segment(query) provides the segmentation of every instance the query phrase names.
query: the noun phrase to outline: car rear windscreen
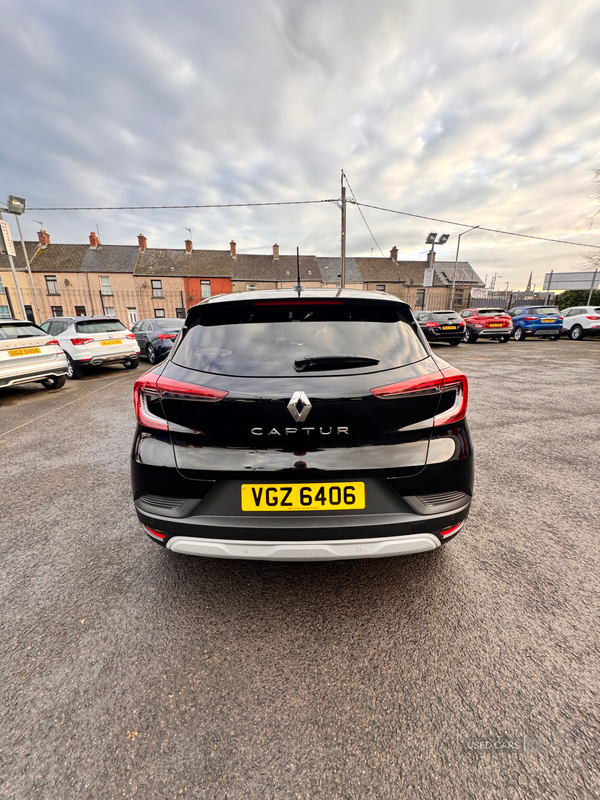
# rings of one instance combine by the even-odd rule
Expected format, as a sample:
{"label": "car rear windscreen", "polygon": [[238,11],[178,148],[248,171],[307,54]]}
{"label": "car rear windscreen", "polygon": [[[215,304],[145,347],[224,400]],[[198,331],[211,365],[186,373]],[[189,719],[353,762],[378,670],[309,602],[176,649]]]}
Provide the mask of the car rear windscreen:
{"label": "car rear windscreen", "polygon": [[0,340],[4,340],[34,337],[45,336],[48,334],[43,330],[34,325],[16,322],[17,323],[4,324],[0,324]]}
{"label": "car rear windscreen", "polygon": [[179,330],[183,325],[185,320],[178,318],[165,318],[156,320],[159,328],[166,330]]}
{"label": "car rear windscreen", "polygon": [[365,303],[336,300],[314,300],[284,301],[280,300],[214,304],[205,306],[190,321],[190,328],[174,354],[173,361],[182,366],[205,372],[238,376],[297,376],[304,368],[309,375],[315,369],[331,368],[337,373],[375,372],[414,363],[427,357],[428,353],[414,331],[408,319],[394,303]]}
{"label": "car rear windscreen", "polygon": [[546,315],[560,315],[559,307],[530,307],[532,308],[527,308],[526,312],[527,314]]}
{"label": "car rear windscreen", "polygon": [[480,316],[493,316],[502,315],[508,313],[503,309],[491,309],[487,308],[485,309],[481,309],[476,312]]}
{"label": "car rear windscreen", "polygon": [[116,319],[112,320],[89,320],[75,323],[75,330],[80,333],[87,333],[92,334],[126,330],[126,328],[119,320]]}
{"label": "car rear windscreen", "polygon": [[448,322],[461,322],[462,318],[456,313],[451,311],[439,311],[431,314],[431,318],[435,321]]}

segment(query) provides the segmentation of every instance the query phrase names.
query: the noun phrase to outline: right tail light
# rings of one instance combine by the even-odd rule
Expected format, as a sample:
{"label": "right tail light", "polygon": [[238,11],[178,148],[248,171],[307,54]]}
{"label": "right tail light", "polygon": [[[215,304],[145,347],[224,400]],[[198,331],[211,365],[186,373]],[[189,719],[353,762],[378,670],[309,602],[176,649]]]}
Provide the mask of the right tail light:
{"label": "right tail light", "polygon": [[435,374],[421,377],[381,387],[371,389],[372,394],[382,399],[395,399],[406,397],[434,394],[442,394],[452,391],[456,393],[455,400],[451,408],[435,416],[433,424],[437,426],[446,425],[462,420],[466,414],[468,402],[468,381],[466,376],[459,370],[454,367],[448,367]]}

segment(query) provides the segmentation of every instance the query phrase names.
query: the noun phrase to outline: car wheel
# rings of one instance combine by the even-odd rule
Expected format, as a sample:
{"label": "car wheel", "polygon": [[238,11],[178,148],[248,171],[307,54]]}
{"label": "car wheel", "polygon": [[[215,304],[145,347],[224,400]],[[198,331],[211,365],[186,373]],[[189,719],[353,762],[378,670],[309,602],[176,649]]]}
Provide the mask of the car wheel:
{"label": "car wheel", "polygon": [[130,360],[124,362],[124,367],[127,369],[135,369],[138,367],[139,363],[139,359],[137,357]]}
{"label": "car wheel", "polygon": [[511,336],[501,336],[503,337],[499,337],[498,340],[501,343],[505,343],[509,341],[510,337]]}
{"label": "car wheel", "polygon": [[40,382],[45,389],[51,390],[55,390],[63,387],[66,381],[66,375],[60,376],[47,378]]}
{"label": "car wheel", "polygon": [[574,325],[569,332],[569,338],[572,340],[579,340],[583,338],[583,330],[582,326],[578,325]]}
{"label": "car wheel", "polygon": [[83,376],[83,371],[74,364],[69,356],[67,356],[67,377],[71,380],[79,379]]}
{"label": "car wheel", "polygon": [[464,339],[465,343],[474,343],[476,342],[478,337],[467,327],[467,328],[464,335]]}
{"label": "car wheel", "polygon": [[453,340],[455,341],[451,341],[450,344],[452,346],[458,346],[461,342],[461,340]]}
{"label": "car wheel", "polygon": [[150,364],[154,365],[157,361],[156,351],[151,344],[148,344],[146,350],[146,356]]}
{"label": "car wheel", "polygon": [[526,337],[526,336],[522,328],[518,327],[516,327],[514,331],[514,337],[515,341],[524,341]]}

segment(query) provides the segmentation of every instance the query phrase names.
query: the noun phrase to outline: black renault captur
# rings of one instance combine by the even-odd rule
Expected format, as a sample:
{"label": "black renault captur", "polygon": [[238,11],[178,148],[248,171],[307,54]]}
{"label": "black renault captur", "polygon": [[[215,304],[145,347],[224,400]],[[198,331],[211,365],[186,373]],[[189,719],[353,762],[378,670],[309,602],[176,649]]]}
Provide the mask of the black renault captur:
{"label": "black renault captur", "polygon": [[168,359],[135,381],[134,396],[137,425],[132,452],[133,496],[138,517],[150,537],[173,552],[215,557],[282,560],[322,560],[388,556],[433,550],[457,535],[469,513],[473,484],[473,453],[466,417],[468,389],[466,376],[431,351],[408,305],[392,296],[352,290],[281,290],[223,295],[207,299],[191,309]]}

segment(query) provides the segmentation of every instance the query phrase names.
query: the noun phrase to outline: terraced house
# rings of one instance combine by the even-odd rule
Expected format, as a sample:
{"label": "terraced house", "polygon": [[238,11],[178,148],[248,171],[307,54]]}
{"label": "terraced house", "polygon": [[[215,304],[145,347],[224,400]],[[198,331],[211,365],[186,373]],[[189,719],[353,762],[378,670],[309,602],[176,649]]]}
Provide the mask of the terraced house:
{"label": "terraced house", "polygon": [[[297,256],[280,254],[279,246],[274,243],[271,253],[262,255],[238,253],[236,243],[231,241],[227,250],[196,250],[191,240],[186,240],[181,249],[150,248],[144,235],[139,233],[137,245],[103,245],[95,232],[89,234],[89,244],[54,244],[46,230],[40,230],[37,242],[26,242],[30,272],[20,246],[15,260],[17,279],[27,318],[38,323],[52,316],[109,314],[129,325],[142,318],[184,316],[188,308],[204,298],[218,294],[263,289],[291,288],[297,284]],[[393,247],[388,258],[346,257],[346,287],[387,292],[400,297],[415,308],[443,308],[448,306],[453,277],[456,272],[455,305],[460,308],[468,304],[471,288],[484,285],[469,263],[461,262],[456,270],[453,262],[434,262],[435,278],[431,288],[423,285],[427,261],[398,261],[398,249]],[[300,260],[300,280],[306,288],[333,287],[340,286],[341,258],[301,255]],[[18,294],[6,254],[0,256],[0,317],[21,316]]]}

